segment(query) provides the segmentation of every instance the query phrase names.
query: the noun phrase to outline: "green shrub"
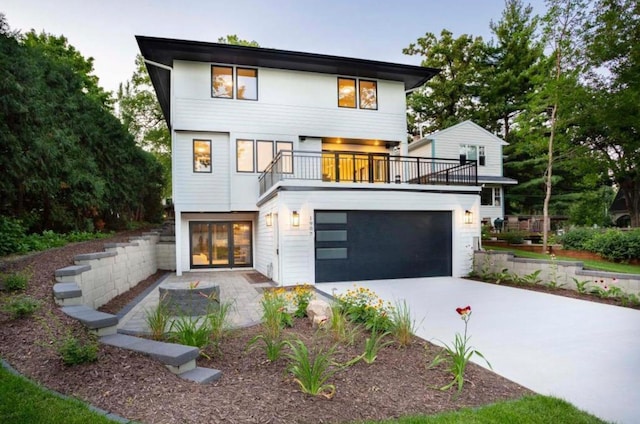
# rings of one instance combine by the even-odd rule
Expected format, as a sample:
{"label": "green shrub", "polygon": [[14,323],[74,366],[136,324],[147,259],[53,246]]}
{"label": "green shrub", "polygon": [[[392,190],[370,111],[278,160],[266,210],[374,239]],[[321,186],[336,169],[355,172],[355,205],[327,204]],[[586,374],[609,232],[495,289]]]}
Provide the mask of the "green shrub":
{"label": "green shrub", "polygon": [[98,345],[95,340],[88,340],[85,342],[80,341],[79,339],[71,335],[67,335],[60,343],[57,350],[65,365],[71,366],[90,362],[95,362],[97,359]]}
{"label": "green shrub", "polygon": [[640,230],[623,231],[616,229],[611,229],[598,233],[590,240],[586,244],[587,250],[600,254],[603,258],[614,261],[627,261],[630,259],[640,257]]}
{"label": "green shrub", "polygon": [[354,285],[354,289],[348,289],[345,294],[339,295],[337,298],[340,309],[345,312],[352,322],[360,324],[364,324],[365,328],[370,331],[374,328],[384,331],[388,331],[392,329],[392,321],[390,317],[390,311],[392,307],[389,302],[384,302],[375,292],[368,288],[362,287],[358,287]]}
{"label": "green shrub", "polygon": [[14,291],[25,290],[27,286],[30,276],[25,272],[15,272],[17,273],[2,275],[2,282],[5,289],[9,291]]}
{"label": "green shrub", "polygon": [[527,234],[527,232],[521,231],[508,231],[502,234],[501,233],[500,238],[506,241],[510,244],[521,244],[524,242],[524,238]]}
{"label": "green shrub", "polygon": [[562,244],[564,249],[579,250],[588,250],[587,246],[594,236],[600,232],[596,229],[590,228],[576,228],[569,230],[566,234],[561,237],[560,241]]}
{"label": "green shrub", "polygon": [[20,220],[15,219],[8,217],[0,216],[0,256],[5,256],[14,253],[22,253],[28,250],[25,244],[24,244],[25,230]]}
{"label": "green shrub", "polygon": [[26,317],[31,315],[39,308],[40,304],[38,300],[26,295],[19,295],[11,297],[3,307],[3,310],[11,315],[14,319]]}

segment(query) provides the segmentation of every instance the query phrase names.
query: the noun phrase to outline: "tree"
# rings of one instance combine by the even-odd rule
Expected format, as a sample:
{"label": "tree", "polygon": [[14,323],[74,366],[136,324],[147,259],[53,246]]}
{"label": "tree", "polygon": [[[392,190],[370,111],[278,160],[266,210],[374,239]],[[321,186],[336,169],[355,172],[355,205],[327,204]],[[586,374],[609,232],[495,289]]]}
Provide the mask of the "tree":
{"label": "tree", "polygon": [[236,45],[246,46],[253,47],[261,47],[256,41],[251,41],[240,39],[237,35],[233,34],[232,36],[231,34],[223,37],[219,37],[217,41],[218,43]]}
{"label": "tree", "polygon": [[429,132],[445,128],[471,118],[477,113],[478,107],[477,97],[479,93],[479,76],[484,65],[484,58],[486,51],[486,46],[481,37],[475,37],[464,34],[455,39],[450,31],[444,29],[441,33],[440,40],[432,33],[427,33],[402,51],[406,55],[419,55],[423,57],[422,66],[441,69],[440,73],[434,77],[423,87],[411,94],[408,100],[409,112],[409,124],[415,129],[417,124],[424,126],[425,130]]}
{"label": "tree", "polygon": [[592,71],[589,76],[584,103],[579,119],[581,133],[576,142],[590,151],[588,157],[594,165],[604,166],[606,173],[622,192],[628,209],[633,227],[640,226],[640,117],[640,43],[640,4],[635,0],[599,0],[594,7],[594,17],[586,37],[588,58]]}
{"label": "tree", "polygon": [[488,64],[482,77],[481,92],[481,102],[483,110],[483,118],[479,124],[496,133],[501,134],[506,141],[511,142],[510,128],[516,115],[522,112],[527,106],[528,97],[534,88],[534,78],[543,59],[543,45],[537,38],[536,32],[539,21],[538,16],[532,16],[532,9],[529,5],[525,7],[521,0],[506,0],[501,19],[497,23],[491,22],[490,27],[496,39],[490,42],[487,51],[487,60]]}

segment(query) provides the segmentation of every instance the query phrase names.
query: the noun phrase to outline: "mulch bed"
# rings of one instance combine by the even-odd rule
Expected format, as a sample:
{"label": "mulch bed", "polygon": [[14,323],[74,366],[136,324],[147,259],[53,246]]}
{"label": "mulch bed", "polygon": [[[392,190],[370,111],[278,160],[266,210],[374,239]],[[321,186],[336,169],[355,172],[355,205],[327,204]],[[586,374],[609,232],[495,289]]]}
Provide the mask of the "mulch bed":
{"label": "mulch bed", "polygon": [[[131,419],[147,423],[221,422],[238,423],[289,423],[302,422],[333,423],[367,419],[383,419],[418,413],[434,413],[518,398],[532,392],[481,367],[470,364],[466,374],[467,382],[460,396],[453,390],[443,392],[437,389],[449,381],[450,376],[442,366],[426,370],[439,349],[418,338],[408,348],[399,348],[394,345],[385,347],[371,366],[360,362],[336,374],[329,382],[336,386],[336,394],[331,400],[302,394],[286,371],[287,359],[282,359],[270,364],[261,348],[247,351],[247,342],[261,330],[259,326],[234,331],[224,340],[211,360],[201,358],[198,365],[221,369],[224,377],[214,384],[200,385],[180,379],[158,362],[139,354],[101,345],[97,363],[65,367],[49,343],[52,339],[68,332],[82,334],[86,331],[76,322],[63,315],[55,305],[51,293],[56,269],[70,265],[76,254],[101,251],[103,243],[126,240],[132,233],[105,240],[74,244],[0,264],[0,271],[9,272],[31,267],[33,274],[26,293],[41,300],[43,305],[34,319],[12,320],[0,311],[0,355],[20,372],[52,389],[87,401],[98,407]],[[287,333],[290,337],[295,334],[303,340],[327,347],[334,344],[328,334],[318,333],[307,320],[299,319]],[[361,353],[364,341],[361,335],[354,346],[338,348],[336,360],[345,361]],[[132,300],[139,289],[135,289],[105,305],[104,310],[113,311]],[[144,281],[146,285],[153,284],[157,275]]]}

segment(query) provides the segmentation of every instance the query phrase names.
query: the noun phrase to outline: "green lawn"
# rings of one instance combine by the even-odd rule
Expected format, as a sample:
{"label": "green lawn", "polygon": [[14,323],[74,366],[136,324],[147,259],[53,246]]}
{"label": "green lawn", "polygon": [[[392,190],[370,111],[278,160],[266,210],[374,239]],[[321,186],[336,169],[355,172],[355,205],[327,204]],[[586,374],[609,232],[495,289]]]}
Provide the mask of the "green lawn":
{"label": "green lawn", "polygon": [[496,424],[507,423],[530,424],[566,423],[579,424],[602,424],[606,422],[578,409],[566,401],[551,397],[543,396],[528,396],[519,400],[506,402],[502,402],[475,409],[466,408],[458,411],[429,416],[411,416],[381,422],[367,421],[366,424],[380,423],[395,424],[455,424],[459,423],[472,424]]}
{"label": "green lawn", "polygon": [[59,397],[24,378],[13,374],[0,365],[0,423],[24,424],[39,423],[56,424],[54,423],[67,424],[75,423],[80,424],[88,423],[97,424],[112,424],[115,422],[102,415],[90,410],[86,404],[74,399],[66,399]]}
{"label": "green lawn", "polygon": [[[48,423],[54,424],[83,423],[112,424],[113,422],[104,416],[90,410],[86,404],[74,399],[63,399],[22,377],[14,375],[0,366],[0,422],[13,424]],[[509,423],[532,424],[541,423],[603,424],[605,422],[589,414],[579,410],[567,402],[554,398],[543,396],[528,396],[516,401],[502,402],[475,409],[463,409],[459,411],[429,416],[409,416],[398,419],[378,422],[370,420],[366,423],[387,423],[408,424],[431,423],[441,424],[454,423]]]}
{"label": "green lawn", "polygon": [[[584,263],[585,268],[595,270],[631,274],[640,274],[640,265],[633,265],[620,263],[616,263],[602,260],[589,260],[564,257],[560,255],[556,255],[556,259],[568,261],[579,261]],[[549,259],[549,255],[545,254],[531,252],[522,250],[518,250],[512,247],[502,247],[488,246],[485,250],[506,251],[513,252],[516,257],[536,259]]]}

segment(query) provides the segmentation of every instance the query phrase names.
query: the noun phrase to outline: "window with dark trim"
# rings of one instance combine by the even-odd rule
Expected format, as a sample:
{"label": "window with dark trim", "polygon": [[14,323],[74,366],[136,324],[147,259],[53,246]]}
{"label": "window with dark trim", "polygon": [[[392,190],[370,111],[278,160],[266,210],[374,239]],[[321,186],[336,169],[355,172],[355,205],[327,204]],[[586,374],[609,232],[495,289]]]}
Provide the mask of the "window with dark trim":
{"label": "window with dark trim", "polygon": [[366,109],[377,110],[378,106],[377,99],[377,82],[368,80],[359,80],[359,103],[361,109]]}
{"label": "window with dark trim", "polygon": [[270,164],[274,157],[274,142],[269,140],[258,140],[256,145],[257,161],[257,172],[263,172],[269,164]]}
{"label": "window with dark trim", "polygon": [[226,98],[233,99],[233,67],[219,66],[212,65],[211,69],[212,75],[212,89],[211,96],[215,98]]}
{"label": "window with dark trim", "polygon": [[486,162],[485,151],[485,146],[478,146],[478,164],[481,166],[485,166]]}
{"label": "window with dark trim", "polygon": [[338,106],[341,107],[352,108],[356,108],[356,80],[348,78],[340,78],[339,76],[338,80]]}
{"label": "window with dark trim", "polygon": [[245,140],[237,139],[236,142],[236,156],[237,172],[247,172],[254,173],[254,140]]}
{"label": "window with dark trim", "polygon": [[199,140],[193,139],[193,173],[212,173],[211,140]]}
{"label": "window with dark trim", "polygon": [[247,68],[240,68],[236,68],[237,80],[236,88],[237,86],[236,98],[243,100],[258,100],[258,73],[257,69]]}

